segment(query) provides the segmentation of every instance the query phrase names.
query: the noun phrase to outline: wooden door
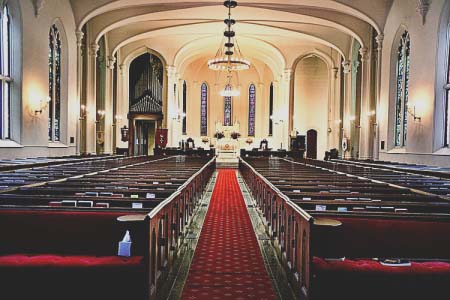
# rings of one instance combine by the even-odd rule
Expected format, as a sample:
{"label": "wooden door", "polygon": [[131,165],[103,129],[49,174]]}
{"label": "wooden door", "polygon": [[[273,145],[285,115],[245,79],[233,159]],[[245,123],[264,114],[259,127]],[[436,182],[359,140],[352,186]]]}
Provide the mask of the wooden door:
{"label": "wooden door", "polygon": [[312,129],[307,131],[307,158],[312,159],[317,159],[317,131]]}

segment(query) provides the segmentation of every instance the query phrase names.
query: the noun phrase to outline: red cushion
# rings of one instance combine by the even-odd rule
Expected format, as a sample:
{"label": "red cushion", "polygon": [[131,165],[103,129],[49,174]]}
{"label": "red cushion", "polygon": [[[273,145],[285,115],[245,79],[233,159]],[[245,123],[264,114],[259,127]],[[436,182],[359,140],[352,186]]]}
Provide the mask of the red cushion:
{"label": "red cushion", "polygon": [[0,256],[0,268],[5,268],[18,267],[22,268],[27,267],[40,267],[63,268],[74,268],[81,267],[85,268],[90,267],[110,267],[114,268],[121,267],[135,267],[143,264],[143,257],[141,256],[128,257],[110,256],[64,256],[48,254],[40,255],[14,254],[16,255],[10,255]]}
{"label": "red cushion", "polygon": [[372,260],[353,260],[347,259],[343,261],[327,261],[321,258],[315,257],[313,259],[313,264],[314,272],[320,273],[324,272],[353,273],[354,276],[357,273],[361,274],[374,273],[381,275],[412,275],[417,276],[430,274],[431,275],[447,276],[450,280],[450,263],[437,261],[429,262],[411,262],[411,267],[397,267],[383,266],[380,262]]}
{"label": "red cushion", "polygon": [[383,266],[379,262],[368,259],[363,260],[327,261],[317,257],[313,257],[313,266],[312,298],[316,300],[342,299],[349,300],[397,300],[401,299],[416,300],[430,299],[435,300],[448,299],[448,294],[450,283],[450,263],[442,262],[412,262],[411,267],[395,267]]}

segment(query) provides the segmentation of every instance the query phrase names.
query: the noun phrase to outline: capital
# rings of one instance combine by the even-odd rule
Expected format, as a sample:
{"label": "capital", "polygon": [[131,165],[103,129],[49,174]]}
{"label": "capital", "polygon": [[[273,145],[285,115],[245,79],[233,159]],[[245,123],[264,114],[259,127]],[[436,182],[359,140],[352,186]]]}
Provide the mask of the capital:
{"label": "capital", "polygon": [[351,61],[347,60],[344,60],[342,63],[343,70],[345,74],[349,74],[350,73],[352,69],[352,65]]}
{"label": "capital", "polygon": [[82,43],[84,36],[84,32],[82,31],[77,31],[75,32],[76,36],[77,44],[78,48],[81,48],[82,47]]}
{"label": "capital", "polygon": [[359,51],[360,55],[361,55],[361,59],[362,61],[366,61],[369,60],[369,52],[368,48],[364,47],[361,47]]}
{"label": "capital", "polygon": [[384,35],[382,34],[378,34],[375,39],[377,44],[377,51],[380,52],[381,52],[381,51],[383,47]]}
{"label": "capital", "polygon": [[99,49],[99,45],[96,43],[92,43],[89,48],[89,54],[90,56],[94,56],[97,57],[97,53]]}
{"label": "capital", "polygon": [[112,70],[115,68],[116,58],[115,56],[108,56],[107,61],[107,67]]}
{"label": "capital", "polygon": [[175,66],[167,66],[166,68],[167,72],[167,76],[170,78],[174,78],[175,80],[177,71]]}

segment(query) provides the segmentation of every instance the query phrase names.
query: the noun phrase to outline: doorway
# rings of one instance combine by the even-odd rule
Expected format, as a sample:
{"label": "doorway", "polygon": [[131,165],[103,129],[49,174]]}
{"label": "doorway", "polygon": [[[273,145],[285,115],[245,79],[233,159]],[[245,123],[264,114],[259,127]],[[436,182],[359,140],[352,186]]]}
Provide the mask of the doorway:
{"label": "doorway", "polygon": [[307,131],[307,158],[312,159],[317,159],[317,131],[313,129]]}
{"label": "doorway", "polygon": [[143,155],[154,155],[156,125],[154,120],[136,120],[135,125],[134,156]]}

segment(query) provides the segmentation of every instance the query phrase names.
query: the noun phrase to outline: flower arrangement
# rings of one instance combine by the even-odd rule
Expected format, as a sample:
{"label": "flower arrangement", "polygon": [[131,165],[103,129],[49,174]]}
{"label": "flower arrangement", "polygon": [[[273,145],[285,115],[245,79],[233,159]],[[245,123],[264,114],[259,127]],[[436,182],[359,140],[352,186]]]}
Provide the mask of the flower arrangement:
{"label": "flower arrangement", "polygon": [[209,142],[209,138],[205,136],[204,138],[203,136],[201,141],[206,144],[207,143]]}
{"label": "flower arrangement", "polygon": [[222,132],[216,132],[214,135],[215,138],[220,139],[224,138],[224,133]]}
{"label": "flower arrangement", "polygon": [[236,132],[232,132],[231,134],[231,138],[236,139],[237,139],[242,135],[240,133]]}
{"label": "flower arrangement", "polygon": [[249,138],[246,139],[246,143],[250,145],[251,144],[253,143],[253,139],[249,137]]}

